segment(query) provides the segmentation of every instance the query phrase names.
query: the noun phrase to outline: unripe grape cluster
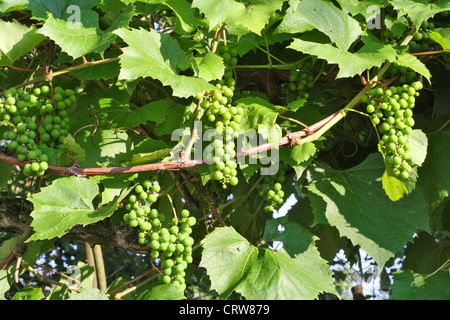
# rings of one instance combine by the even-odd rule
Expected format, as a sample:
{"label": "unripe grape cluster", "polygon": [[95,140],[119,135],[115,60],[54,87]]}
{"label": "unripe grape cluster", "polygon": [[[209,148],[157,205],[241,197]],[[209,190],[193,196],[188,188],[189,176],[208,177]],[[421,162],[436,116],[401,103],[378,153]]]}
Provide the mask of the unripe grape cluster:
{"label": "unripe grape cluster", "polygon": [[391,66],[388,70],[386,74],[387,77],[394,77],[398,76],[398,79],[395,81],[401,84],[406,84],[414,82],[418,77],[417,73],[413,70],[409,68],[404,66],[400,66],[397,62],[393,62]]}
{"label": "unripe grape cluster", "polygon": [[428,32],[434,30],[435,26],[433,22],[424,21],[419,29],[414,36],[413,40],[410,41],[408,45],[410,50],[420,50],[424,51],[429,49],[432,46],[436,44],[435,40],[429,36]]}
{"label": "unripe grape cluster", "polygon": [[288,89],[298,97],[305,98],[309,98],[309,93],[311,89],[314,85],[314,76],[312,73],[313,64],[305,61],[299,61],[291,70]]}
{"label": "unripe grape cluster", "polygon": [[218,51],[224,60],[225,68],[224,77],[215,84],[217,89],[207,94],[197,94],[195,98],[200,102],[201,108],[205,110],[205,114],[209,122],[213,123],[215,129],[214,138],[207,162],[211,164],[209,167],[210,171],[210,175],[213,180],[220,181],[224,189],[229,185],[234,186],[238,184],[237,171],[237,163],[235,159],[236,153],[234,140],[239,136],[240,125],[244,111],[242,107],[232,105],[232,98],[234,94],[235,82],[232,68],[237,64],[237,53],[236,49],[230,49],[226,46],[221,46]]}
{"label": "unripe grape cluster", "polygon": [[50,87],[45,85],[22,89],[11,88],[5,91],[4,96],[0,101],[0,117],[11,129],[5,132],[2,139],[9,141],[8,146],[8,150],[20,161],[29,161],[23,168],[24,175],[29,176],[42,176],[48,168],[49,152],[53,149],[60,151],[64,150],[63,142],[69,133],[69,126],[68,109],[72,107],[76,102],[75,92],[69,88],[65,90],[60,87],[54,88],[53,93]]}
{"label": "unripe grape cluster", "polygon": [[421,82],[417,81],[410,85],[404,84],[401,86],[392,86],[384,90],[380,87],[371,89],[368,96],[363,96],[361,101],[367,104],[366,111],[370,114],[372,123],[376,125],[381,135],[380,147],[385,158],[385,163],[389,174],[400,179],[407,180],[412,169],[411,154],[411,146],[408,142],[407,138],[411,133],[415,122],[413,118],[413,109],[415,104],[415,100],[423,86]]}
{"label": "unripe grape cluster", "polygon": [[260,190],[259,195],[265,199],[265,203],[263,208],[265,212],[272,212],[282,206],[285,201],[284,198],[285,194],[282,188],[282,184],[285,180],[285,168],[280,168],[277,174],[264,177],[263,183]]}
{"label": "unripe grape cluster", "polygon": [[172,283],[183,292],[186,286],[185,283],[186,269],[192,261],[192,247],[194,243],[194,239],[189,235],[192,233],[192,228],[196,223],[196,218],[190,215],[189,211],[185,209],[181,210],[180,217],[173,217],[169,222],[165,214],[151,206],[158,200],[160,189],[160,184],[146,179],[143,183],[135,186],[134,191],[129,197],[125,207],[128,212],[124,215],[123,220],[128,223],[131,227],[139,228],[138,238],[139,244],[146,244],[152,249],[151,254],[151,258],[158,258],[160,262],[160,269],[159,280],[165,283]]}

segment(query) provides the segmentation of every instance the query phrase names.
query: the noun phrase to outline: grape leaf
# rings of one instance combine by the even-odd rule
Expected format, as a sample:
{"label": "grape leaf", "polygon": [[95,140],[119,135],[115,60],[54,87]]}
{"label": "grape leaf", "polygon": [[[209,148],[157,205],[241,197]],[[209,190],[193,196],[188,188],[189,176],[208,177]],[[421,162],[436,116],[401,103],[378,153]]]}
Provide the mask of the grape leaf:
{"label": "grape leaf", "polygon": [[[437,28],[434,30],[429,32],[430,37],[433,39],[443,47],[443,50],[450,51],[450,38],[449,40],[450,32],[450,28]],[[446,35],[445,33],[446,30]]]}
{"label": "grape leaf", "polygon": [[236,34],[244,34],[247,33],[238,27],[241,26],[247,30],[259,34],[275,11],[281,9],[284,0],[254,0],[244,5],[245,4],[232,0],[222,0],[213,2],[206,0],[194,0],[192,6],[197,8],[203,13],[204,13],[209,22],[209,30],[213,29],[219,24],[225,23],[230,25],[232,27],[229,31]]}
{"label": "grape leaf", "polygon": [[396,56],[396,51],[391,46],[382,44],[374,41],[367,41],[359,50],[354,53],[342,50],[329,44],[324,44],[301,40],[302,39],[296,39],[287,47],[298,51],[313,55],[325,60],[331,64],[337,64],[339,67],[339,71],[336,77],[338,78],[351,77],[361,73],[365,70],[369,69],[374,66],[379,67],[386,60],[394,60]]}
{"label": "grape leaf", "polygon": [[224,74],[224,69],[223,59],[219,56],[213,52],[209,52],[203,57],[198,58],[194,58],[193,64],[192,66],[195,72],[196,76],[204,79],[207,81],[209,81],[222,78]]}
{"label": "grape leaf", "polygon": [[39,34],[34,26],[30,27],[23,25],[16,21],[10,22],[6,22],[0,19],[0,66],[8,66],[14,63],[18,59],[29,52],[45,39],[44,35]]}
{"label": "grape leaf", "polygon": [[261,98],[257,97],[249,97],[237,100],[237,105],[242,107],[244,110],[240,124],[240,128],[244,131],[251,129],[257,129],[258,125],[262,125],[273,126],[279,114],[275,110],[274,105],[267,101]]}
{"label": "grape leaf", "polygon": [[305,21],[329,37],[333,43],[335,43],[340,50],[346,51],[362,32],[358,21],[354,19],[335,6],[332,2],[321,0],[304,0],[298,3],[294,15]]}
{"label": "grape leaf", "polygon": [[291,156],[297,163],[298,164],[307,160],[315,154],[316,150],[314,143],[310,142],[306,142],[295,146],[291,149]]}
{"label": "grape leaf", "polygon": [[173,39],[167,34],[162,34],[157,32],[152,29],[148,31],[144,29],[134,30],[120,29],[113,32],[122,38],[129,46],[123,49],[124,53],[120,56],[121,70],[119,79],[132,80],[142,77],[151,77],[159,80],[165,85],[171,86],[173,90],[173,95],[181,97],[188,97],[203,91],[210,92],[216,88],[204,80],[196,77],[191,77],[177,74],[179,63],[184,63],[186,58],[177,41]]}
{"label": "grape leaf", "polygon": [[[221,296],[226,297],[233,291],[239,292],[248,299],[266,299],[270,300],[301,299],[315,299],[321,291],[334,292],[334,287],[330,271],[327,267],[325,261],[320,258],[318,252],[314,247],[314,237],[299,226],[288,224],[289,237],[295,236],[295,240],[303,241],[293,246],[289,252],[283,249],[275,252],[265,248],[257,248],[252,245],[231,227],[218,228],[207,236],[203,246],[203,253],[200,266],[205,268],[211,280],[211,287],[217,291]],[[312,275],[309,270],[316,270]]]}
{"label": "grape leaf", "polygon": [[[401,250],[406,242],[412,239],[413,234],[419,229],[429,231],[428,216],[424,199],[418,187],[406,197],[396,202],[391,201],[385,194],[380,179],[384,170],[384,165],[381,154],[370,154],[360,165],[343,171],[329,169],[321,170],[319,179],[307,189],[317,196],[321,197],[326,204],[325,212],[323,212],[323,202],[311,201],[314,214],[319,216],[321,222],[327,222],[338,229],[340,234],[348,238],[372,256],[380,267],[396,253]],[[318,174],[311,172],[313,176]],[[391,235],[387,238],[385,234]]]}
{"label": "grape leaf", "polygon": [[100,31],[98,23],[98,15],[92,11],[84,12],[80,14],[81,20],[77,21],[69,22],[62,19],[55,18],[51,14],[47,19],[44,25],[40,30],[40,32],[56,42],[61,47],[63,51],[67,53],[75,59],[92,52],[102,53],[116,40],[116,35],[112,32],[119,28],[127,26],[131,18],[135,14],[133,5],[129,5],[121,14],[113,24],[106,31]]}
{"label": "grape leaf", "polygon": [[396,201],[400,199],[406,194],[410,191],[408,189],[406,186],[405,182],[401,181],[395,177],[393,176],[388,175],[387,171],[385,171],[382,177],[382,184],[383,188],[388,196],[392,201]]}
{"label": "grape leaf", "polygon": [[28,200],[32,202],[34,206],[34,211],[30,214],[33,218],[31,225],[35,232],[28,240],[50,239],[56,237],[61,237],[73,227],[77,225],[87,225],[101,220],[112,215],[117,208],[121,197],[118,197],[107,205],[98,209],[94,208],[92,201],[97,195],[99,191],[98,185],[94,182],[88,179],[72,177],[64,177],[56,180],[49,186],[42,188],[41,191],[30,196]]}
{"label": "grape leaf", "polygon": [[28,286],[21,289],[21,290],[14,294],[14,296],[10,299],[13,300],[41,300],[45,297],[41,287],[34,285],[30,286]]}
{"label": "grape leaf", "polygon": [[450,279],[448,270],[442,270],[428,277],[424,274],[415,273],[410,270],[401,270],[393,273],[393,284],[391,285],[392,291],[392,298],[398,300],[450,300]]}
{"label": "grape leaf", "polygon": [[297,13],[298,5],[301,2],[298,0],[289,0],[289,7],[286,11],[286,13],[282,21],[278,26],[276,30],[277,33],[291,33],[293,34],[298,33],[302,33],[314,29],[314,25],[310,23],[310,21],[300,13]]}

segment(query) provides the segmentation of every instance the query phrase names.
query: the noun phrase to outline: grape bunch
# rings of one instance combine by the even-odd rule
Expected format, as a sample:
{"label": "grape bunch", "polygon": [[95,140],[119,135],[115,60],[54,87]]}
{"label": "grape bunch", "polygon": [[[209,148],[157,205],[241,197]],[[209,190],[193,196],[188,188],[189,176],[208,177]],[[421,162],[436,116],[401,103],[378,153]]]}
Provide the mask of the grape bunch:
{"label": "grape bunch", "polygon": [[259,195],[265,199],[264,212],[273,212],[273,210],[278,209],[284,202],[284,192],[282,189],[282,185],[281,183],[285,181],[285,169],[281,167],[276,175],[265,176]]}
{"label": "grape bunch", "polygon": [[306,99],[309,97],[309,93],[310,89],[314,87],[314,76],[312,73],[313,64],[305,61],[300,61],[291,69],[291,73],[289,79],[289,84],[288,88],[290,92],[295,94],[297,99],[299,96]]}
{"label": "grape bunch", "polygon": [[385,163],[389,174],[400,179],[407,180],[412,170],[411,153],[411,146],[407,139],[411,132],[415,122],[413,118],[413,110],[415,103],[415,98],[419,93],[423,86],[421,82],[417,81],[410,85],[404,84],[401,86],[391,86],[385,90],[380,87],[371,89],[368,96],[363,96],[361,101],[367,104],[366,110],[370,115],[372,123],[377,126],[381,136],[380,146],[385,158]]}
{"label": "grape bunch", "polygon": [[234,140],[239,136],[240,125],[244,111],[242,107],[232,105],[232,98],[234,94],[235,82],[232,69],[237,64],[237,53],[236,49],[230,49],[226,46],[220,46],[219,52],[223,58],[225,66],[224,78],[215,83],[216,90],[206,94],[197,94],[195,98],[200,104],[201,108],[205,111],[208,121],[212,123],[215,129],[214,136],[214,140],[209,151],[209,156],[207,162],[211,164],[209,167],[212,179],[221,182],[224,189],[229,185],[234,186],[238,184],[237,171],[237,162],[235,159],[236,153]]}
{"label": "grape bunch", "polygon": [[11,88],[5,91],[4,96],[0,101],[0,119],[11,129],[4,132],[3,139],[7,141],[8,149],[19,161],[29,161],[23,168],[23,172],[25,176],[42,176],[48,168],[49,154],[55,150],[60,151],[64,150],[64,146],[63,142],[69,133],[70,126],[69,125],[68,110],[76,101],[75,91],[68,89],[65,90],[60,87],[54,88],[53,93],[50,87],[45,85],[29,88]]}
{"label": "grape bunch", "polygon": [[145,180],[142,184],[138,184],[134,189],[134,193],[129,196],[125,207],[128,212],[123,216],[123,220],[133,227],[139,227],[138,240],[139,244],[146,244],[152,249],[151,254],[151,258],[158,258],[160,263],[160,269],[159,280],[166,284],[172,283],[183,292],[186,287],[185,282],[185,271],[188,265],[192,263],[192,247],[194,243],[194,239],[189,235],[192,233],[192,228],[196,223],[196,218],[190,215],[189,211],[185,209],[181,210],[179,219],[175,216],[169,221],[166,220],[166,215],[155,208],[150,207],[157,201],[161,189],[158,183]]}
{"label": "grape bunch", "polygon": [[431,46],[435,45],[437,43],[429,36],[428,32],[434,30],[435,26],[433,22],[424,21],[419,29],[414,36],[413,40],[410,41],[408,45],[411,51],[416,50],[420,50],[424,51],[428,50]]}
{"label": "grape bunch", "polygon": [[397,62],[393,62],[391,66],[386,73],[387,78],[388,77],[394,77],[398,76],[398,78],[396,82],[402,85],[404,84],[411,83],[418,79],[418,77],[419,77],[415,71],[405,66],[400,66]]}

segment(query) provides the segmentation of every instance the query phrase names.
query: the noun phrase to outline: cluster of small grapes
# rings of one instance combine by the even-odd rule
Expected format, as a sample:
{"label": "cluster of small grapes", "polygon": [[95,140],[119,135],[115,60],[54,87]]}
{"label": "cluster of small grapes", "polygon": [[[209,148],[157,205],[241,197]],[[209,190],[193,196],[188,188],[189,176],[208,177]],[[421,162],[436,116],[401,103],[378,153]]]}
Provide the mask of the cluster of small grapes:
{"label": "cluster of small grapes", "polygon": [[11,88],[5,91],[4,97],[0,102],[0,117],[11,129],[4,133],[3,138],[8,141],[8,149],[15,155],[19,161],[28,161],[23,170],[24,175],[29,176],[42,176],[48,168],[48,152],[52,149],[64,150],[63,142],[69,132],[69,120],[67,111],[76,101],[75,91],[69,89],[65,90],[60,87],[56,87],[53,92],[53,98],[51,88],[45,84],[40,87],[28,88],[22,89]]}
{"label": "cluster of small grapes", "polygon": [[234,186],[238,184],[237,171],[237,163],[235,159],[236,154],[234,141],[239,135],[240,124],[244,111],[242,107],[232,105],[232,98],[234,94],[235,84],[232,68],[237,62],[237,51],[224,46],[220,46],[219,52],[223,58],[225,66],[225,71],[224,78],[218,81],[215,85],[218,89],[206,95],[199,94],[195,97],[198,101],[202,99],[200,106],[206,111],[205,113],[209,121],[214,123],[215,129],[213,147],[210,151],[208,162],[212,164],[209,166],[211,179],[221,182],[224,189],[229,185]]}
{"label": "cluster of small grapes", "polygon": [[415,35],[414,34],[414,39],[410,41],[408,45],[410,50],[427,50],[432,46],[436,44],[435,40],[429,36],[428,32],[433,30],[435,26],[433,22],[424,21],[419,29]]}
{"label": "cluster of small grapes", "polygon": [[286,177],[284,168],[280,168],[277,174],[269,176],[265,176],[259,195],[265,199],[264,212],[273,212],[273,210],[278,209],[284,202],[284,192],[282,189],[282,185],[281,183],[285,181]]}
{"label": "cluster of small grapes", "polygon": [[152,258],[159,258],[161,272],[158,279],[164,283],[172,283],[183,292],[186,286],[185,283],[186,269],[192,261],[192,247],[194,243],[194,239],[189,235],[192,233],[192,228],[196,223],[195,217],[191,216],[188,210],[184,209],[180,212],[180,218],[174,217],[169,221],[166,221],[166,215],[151,207],[158,199],[160,190],[160,184],[147,180],[138,185],[134,189],[135,193],[130,195],[125,206],[127,212],[122,219],[132,227],[139,227],[138,240],[140,244],[147,244],[152,249],[151,254]]}
{"label": "cluster of small grapes", "polygon": [[314,76],[312,73],[313,64],[303,61],[299,61],[291,70],[289,81],[289,85],[288,89],[293,93],[302,97],[303,98],[308,98],[310,89],[314,87]]}
{"label": "cluster of small grapes", "polygon": [[371,89],[368,96],[363,96],[361,101],[367,104],[366,110],[370,114],[372,123],[378,126],[378,130],[382,135],[380,143],[385,159],[385,163],[388,170],[392,176],[407,180],[412,169],[411,154],[411,145],[407,141],[407,137],[411,134],[414,123],[412,107],[414,109],[415,100],[423,86],[421,82],[417,81],[410,85],[404,84],[401,86],[392,86],[384,90],[380,87]]}
{"label": "cluster of small grapes", "polygon": [[391,66],[386,73],[387,78],[388,77],[394,77],[398,76],[397,82],[402,85],[404,84],[411,83],[418,79],[418,76],[416,72],[409,68],[404,66],[400,66],[397,62],[393,62]]}

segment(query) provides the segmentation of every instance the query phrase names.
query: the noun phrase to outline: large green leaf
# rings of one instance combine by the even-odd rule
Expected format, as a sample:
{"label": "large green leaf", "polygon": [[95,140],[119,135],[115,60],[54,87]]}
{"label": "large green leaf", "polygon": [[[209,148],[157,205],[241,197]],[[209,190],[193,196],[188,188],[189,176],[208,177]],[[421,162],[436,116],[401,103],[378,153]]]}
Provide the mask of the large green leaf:
{"label": "large green leaf", "polygon": [[199,92],[215,90],[215,87],[204,80],[196,77],[191,77],[178,74],[180,63],[184,63],[186,58],[177,41],[173,39],[167,34],[162,34],[157,32],[152,29],[149,31],[142,29],[136,30],[119,29],[114,32],[122,38],[129,46],[123,49],[124,53],[120,57],[121,68],[120,79],[133,80],[142,77],[149,77],[160,80],[163,84],[172,87],[174,96],[187,97],[194,95]]}
{"label": "large green leaf", "polygon": [[337,78],[351,77],[375,66],[379,67],[385,60],[394,60],[396,56],[396,52],[391,46],[382,44],[378,42],[367,39],[366,43],[357,51],[353,53],[340,49],[330,44],[325,44],[301,40],[302,39],[294,39],[293,43],[287,47],[298,51],[313,55],[325,60],[331,64],[337,64],[339,67]]}
{"label": "large green leaf", "polygon": [[[257,34],[259,34],[275,11],[281,9],[284,0],[254,0],[245,4],[232,0],[221,0],[217,1],[201,0],[194,0],[191,6],[198,8],[200,12],[204,13],[209,22],[209,26],[210,30],[223,23],[229,24],[231,26],[236,25],[240,25],[244,28]],[[233,28],[229,31],[241,33],[240,29],[233,30]]]}
{"label": "large green leaf", "polygon": [[16,21],[10,22],[6,22],[0,19],[0,66],[8,66],[14,63],[18,59],[29,52],[45,39],[44,36],[36,32],[37,30],[34,26],[30,27],[23,25]]}
{"label": "large green leaf", "polygon": [[73,227],[77,225],[87,225],[104,219],[110,216],[117,209],[119,201],[119,197],[105,206],[95,210],[92,200],[99,194],[99,188],[96,183],[88,179],[71,177],[57,179],[49,186],[42,188],[40,192],[33,194],[28,200],[32,202],[34,206],[34,210],[31,214],[33,220],[31,225],[35,232],[28,240],[49,239],[56,237],[61,237]]}
{"label": "large green leaf", "polygon": [[129,5],[121,14],[110,28],[104,31],[99,29],[98,20],[98,15],[92,11],[86,11],[80,14],[80,21],[67,22],[66,20],[56,18],[52,15],[47,19],[44,25],[40,30],[40,32],[56,42],[61,47],[63,51],[67,53],[75,59],[92,52],[102,53],[116,40],[116,35],[112,32],[119,28],[127,26],[131,18],[135,14],[133,5]]}
{"label": "large green leaf", "polygon": [[339,49],[346,51],[362,32],[358,21],[357,21],[338,8],[330,1],[318,0],[303,0],[297,4],[295,12],[291,14],[299,21],[304,21],[328,36],[332,42],[336,44]]}
{"label": "large green leaf", "polygon": [[[319,176],[318,181],[312,184],[308,188],[311,193],[313,209],[314,214],[319,217],[319,221],[324,222],[324,218],[331,225],[337,227],[341,236],[345,236],[372,256],[380,267],[396,253],[401,250],[406,242],[411,240],[417,230],[429,231],[427,207],[419,188],[417,188],[407,196],[396,202],[391,201],[385,194],[380,181],[384,170],[383,160],[380,154],[372,154],[358,166],[342,171],[328,169],[322,170],[318,173],[311,171],[314,176]],[[312,200],[317,196],[326,203],[325,209],[322,201]]]}
{"label": "large green leaf", "polygon": [[[299,226],[288,224],[288,231],[286,237],[296,243],[287,251],[283,249],[276,251],[264,248],[258,248],[252,245],[231,227],[219,228],[207,236],[203,246],[202,260],[200,266],[205,268],[211,280],[211,287],[224,297],[228,296],[233,291],[239,292],[248,299],[266,299],[270,300],[299,299],[315,299],[319,293],[324,291],[335,292],[330,271],[325,262],[319,257],[319,253],[314,247],[314,237]],[[272,231],[270,236],[280,236]]]}

